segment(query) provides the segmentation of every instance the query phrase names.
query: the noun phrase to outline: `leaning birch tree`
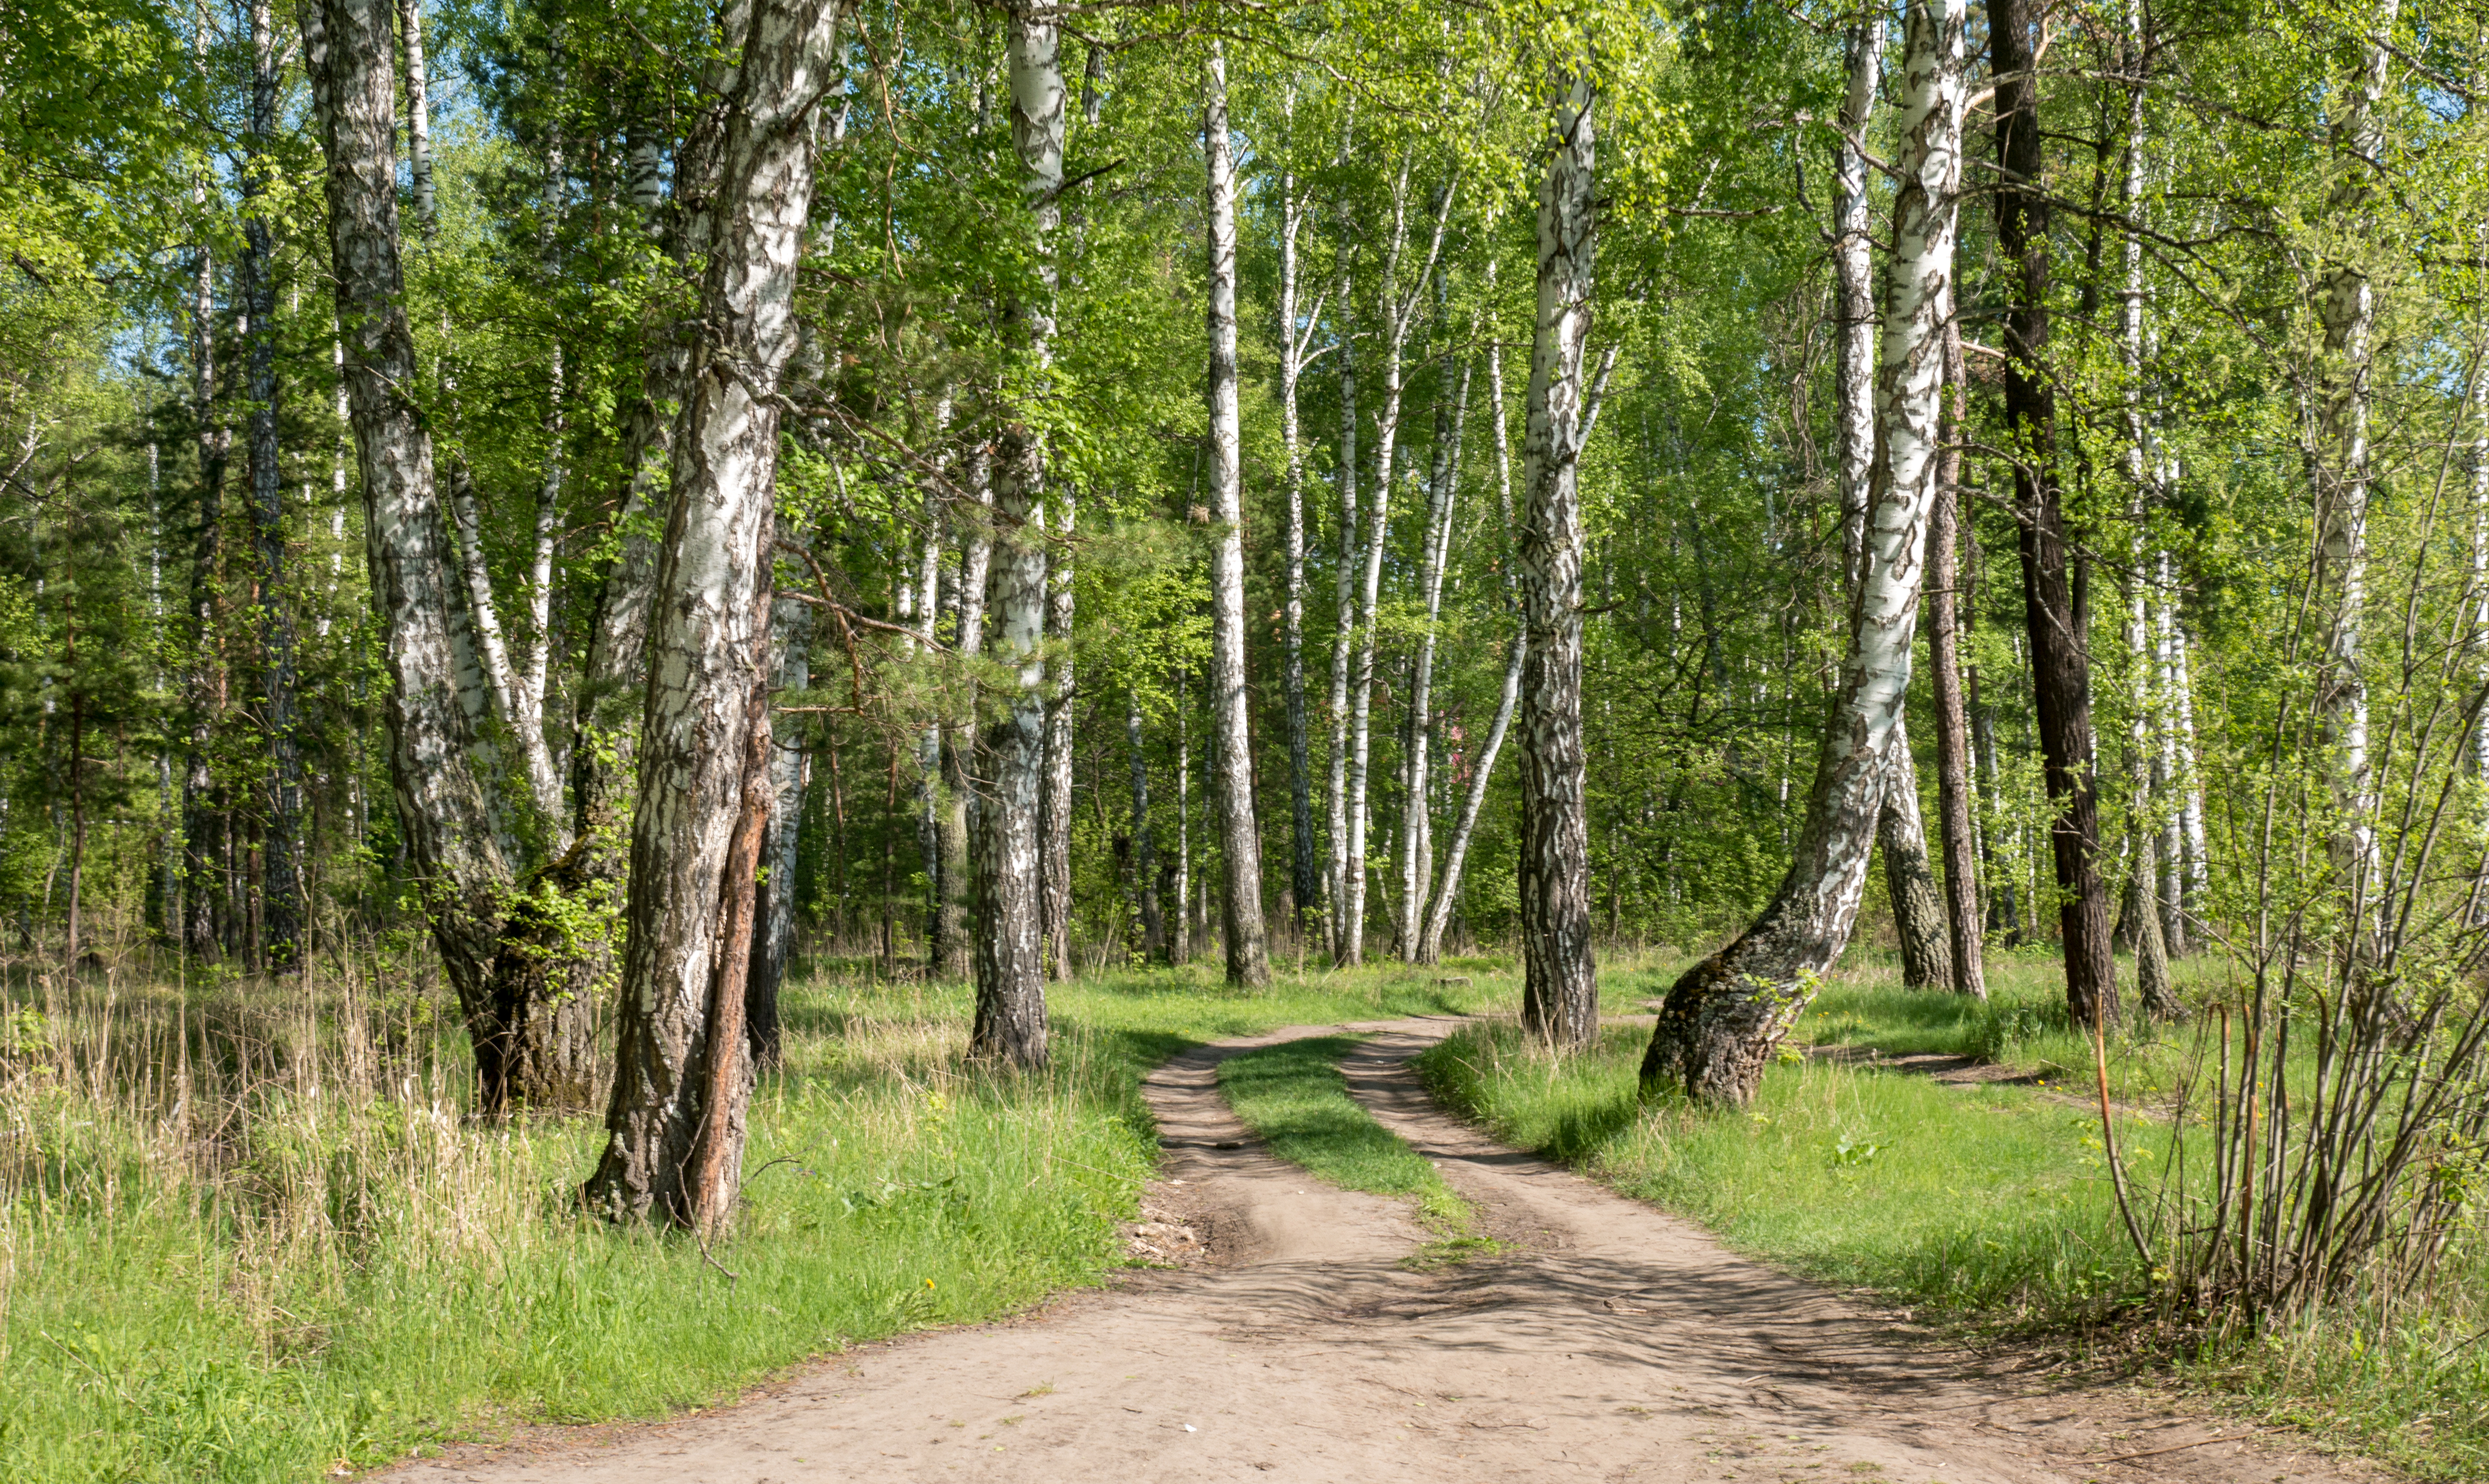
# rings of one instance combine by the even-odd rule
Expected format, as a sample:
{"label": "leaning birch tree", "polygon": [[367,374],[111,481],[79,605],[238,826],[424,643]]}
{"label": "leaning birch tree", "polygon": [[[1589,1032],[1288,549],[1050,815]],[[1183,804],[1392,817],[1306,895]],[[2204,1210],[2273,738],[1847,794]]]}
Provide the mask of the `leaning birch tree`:
{"label": "leaning birch tree", "polygon": [[1912,0],[1906,13],[1900,109],[1899,181],[1878,383],[1885,466],[1870,517],[1839,685],[1827,717],[1807,813],[1784,882],[1753,925],[1730,945],[1681,975],[1665,1000],[1640,1076],[1645,1096],[1674,1085],[1699,1100],[1741,1105],[1751,1100],[1774,1047],[1805,1009],[1817,978],[1845,949],[1858,908],[1888,779],[1887,752],[1908,689],[1929,518],[1935,491],[1944,373],[1944,334],[1954,265],[1962,135],[1964,0]]}

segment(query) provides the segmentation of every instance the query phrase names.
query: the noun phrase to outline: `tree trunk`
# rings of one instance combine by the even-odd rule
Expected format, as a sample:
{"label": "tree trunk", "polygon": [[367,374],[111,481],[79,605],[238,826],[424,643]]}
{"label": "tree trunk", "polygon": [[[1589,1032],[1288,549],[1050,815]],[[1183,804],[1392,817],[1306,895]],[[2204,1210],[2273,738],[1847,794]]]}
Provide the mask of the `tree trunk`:
{"label": "tree trunk", "polygon": [[[1283,166],[1277,183],[1280,214],[1277,303],[1279,402],[1285,464],[1283,478],[1286,507],[1283,594],[1283,682],[1289,755],[1292,841],[1291,891],[1297,938],[1302,942],[1312,915],[1324,900],[1322,872],[1312,817],[1309,745],[1304,688],[1303,624],[1306,538],[1303,488],[1304,472],[1300,414],[1300,383],[1311,324],[1300,330],[1298,302],[1299,237],[1304,217],[1293,173]],[[1294,92],[1283,93],[1283,117],[1293,118]]]}
{"label": "tree trunk", "polygon": [[1959,318],[1948,304],[1945,328],[1945,377],[1951,391],[1948,421],[1943,433],[1929,536],[1927,597],[1931,678],[1935,711],[1939,811],[1954,990],[1985,1000],[1984,935],[1978,890],[1977,841],[1972,815],[1973,778],[1960,655],[1957,582],[1957,538],[1960,510],[1961,442],[1966,408]]}
{"label": "tree trunk", "polygon": [[[2146,1014],[2157,1020],[2173,1020],[2183,1013],[2169,970],[2159,902],[2158,831],[2152,818],[2152,720],[2155,662],[2145,576],[2149,553],[2146,501],[2155,463],[2142,391],[2145,372],[2145,290],[2141,235],[2130,229],[2122,239],[2124,278],[2121,307],[2120,344],[2125,374],[2126,471],[2130,490],[2128,561],[2121,582],[2127,611],[2125,638],[2132,693],[2127,735],[2129,874],[2123,912],[2131,934],[2137,990]],[[2142,0],[2129,0],[2124,70],[2130,78],[2123,204],[2129,219],[2139,222],[2144,207],[2144,85],[2151,58],[2143,34]]]}
{"label": "tree trunk", "polygon": [[1878,818],[1877,840],[1899,941],[1904,988],[1920,989],[1949,988],[1955,983],[1951,938],[1944,902],[1931,869],[1919,801],[1917,775],[1904,717],[1897,717],[1888,754],[1887,794]]}
{"label": "tree trunk", "polygon": [[[965,719],[945,723],[941,742],[941,775],[934,833],[933,929],[929,939],[929,976],[936,980],[973,974],[971,816],[975,802],[968,756],[975,746],[976,685],[972,677],[966,684]],[[956,625],[954,646],[960,658],[973,659],[984,653],[985,610],[992,549],[993,525],[992,456],[981,434],[964,460],[969,504],[952,506],[960,553],[959,573],[954,595]]]}
{"label": "tree trunk", "polygon": [[1994,199],[1999,256],[2007,267],[2011,300],[2005,321],[2005,413],[2014,446],[2017,519],[2035,698],[2047,795],[2053,808],[2049,840],[2058,894],[2069,1008],[2078,1027],[2114,1023],[2118,1013],[2109,910],[2098,869],[2098,804],[2085,614],[2075,602],[2057,469],[2054,387],[2046,362],[2050,330],[2049,203],[2041,189],[2045,161],[2032,29],[2038,21],[2028,0],[1989,0],[1989,33],[1996,90],[1997,151],[2002,179]]}
{"label": "tree trunk", "polygon": [[1563,1050],[1587,1048],[1598,1038],[1597,991],[1590,935],[1585,757],[1581,719],[1583,530],[1578,486],[1584,350],[1589,327],[1595,238],[1593,89],[1587,76],[1557,77],[1538,204],[1535,314],[1524,452],[1524,511],[1517,551],[1526,631],[1524,667],[1520,684],[1522,817],[1519,896],[1525,979],[1522,1022],[1528,1032]]}
{"label": "tree trunk", "polygon": [[1330,724],[1327,800],[1327,862],[1326,899],[1330,954],[1335,964],[1353,961],[1345,913],[1351,870],[1346,777],[1348,750],[1350,667],[1354,650],[1356,575],[1359,562],[1358,442],[1359,427],[1358,391],[1353,331],[1349,235],[1343,207],[1338,273],[1334,291],[1341,414],[1337,474],[1339,486],[1338,551],[1335,567],[1335,628],[1328,697]]}
{"label": "tree trunk", "polygon": [[398,15],[403,52],[405,91],[409,106],[407,124],[412,199],[419,233],[428,242],[433,238],[436,221],[435,188],[429,127],[428,71],[423,36],[423,0],[398,0]]}
{"label": "tree trunk", "polygon": [[274,315],[274,261],[271,226],[260,207],[267,188],[279,83],[276,38],[269,0],[252,0],[246,10],[252,58],[243,177],[244,248],[238,263],[246,363],[251,521],[259,656],[259,728],[267,746],[266,840],[262,855],[263,929],[269,967],[281,973],[299,963],[304,923],[297,854],[301,813],[301,765],[295,694],[294,642],[287,586]]}
{"label": "tree trunk", "polygon": [[1132,857],[1131,862],[1134,906],[1142,933],[1141,952],[1148,960],[1157,961],[1168,954],[1159,892],[1157,856],[1151,808],[1143,719],[1136,696],[1128,695],[1127,730],[1130,774]]}
{"label": "tree trunk", "polygon": [[386,710],[397,806],[413,878],[424,884],[426,915],[474,1043],[483,1107],[497,1113],[506,1102],[505,1036],[486,992],[502,900],[511,880],[487,775],[473,766],[479,744],[460,690],[475,662],[447,580],[453,561],[446,523],[435,489],[431,441],[409,391],[417,384],[417,359],[405,314],[398,244],[389,0],[307,0],[300,13],[304,53],[325,157],[331,268],[347,349],[346,373],[365,511],[367,552],[390,685]]}
{"label": "tree trunk", "polygon": [[1208,392],[1216,544],[1212,565],[1213,651],[1210,677],[1210,744],[1217,760],[1216,793],[1223,869],[1223,922],[1227,983],[1242,987],[1260,987],[1270,981],[1249,733],[1249,697],[1246,689],[1241,419],[1237,364],[1235,182],[1230,148],[1223,51],[1213,40],[1206,63],[1206,142],[1208,203]]}
{"label": "tree trunk", "polygon": [[1674,1084],[1698,1100],[1742,1105],[1751,1100],[1773,1049],[1812,998],[1814,981],[1845,949],[1859,902],[1877,821],[1889,790],[1889,753],[1907,691],[1928,522],[1935,494],[1944,376],[1944,331],[1953,273],[1962,115],[1963,0],[1913,0],[1906,13],[1893,259],[1883,328],[1878,398],[1884,433],[1883,462],[1852,608],[1847,650],[1821,744],[1814,786],[1788,876],[1757,921],[1734,943],[1682,975],[1667,997],[1640,1076],[1646,1096]]}
{"label": "tree trunk", "polygon": [[1388,542],[1388,515],[1405,383],[1406,344],[1445,238],[1455,191],[1448,186],[1440,193],[1430,244],[1414,288],[1404,297],[1400,288],[1401,258],[1405,246],[1410,160],[1405,155],[1394,186],[1392,228],[1380,272],[1380,299],[1384,316],[1384,393],[1377,419],[1375,479],[1367,510],[1358,618],[1359,634],[1352,698],[1347,787],[1347,871],[1340,902],[1343,964],[1362,963],[1366,893],[1365,844],[1371,820],[1370,781],[1372,702],[1381,616],[1381,576]]}
{"label": "tree trunk", "polygon": [[[2370,471],[2369,391],[2377,305],[2366,260],[2341,259],[2324,264],[2316,311],[2324,332],[2315,438],[2308,461],[2316,511],[2318,604],[2326,627],[2314,705],[2326,746],[2335,819],[2328,843],[2348,930],[2345,962],[2355,963],[2374,953],[2377,863],[2375,781],[2370,757],[2368,698],[2361,667]],[[2379,112],[2398,0],[2382,0],[2362,43],[2359,68],[2339,86],[2332,133],[2333,186],[2327,210],[2339,241],[2354,244],[2376,240],[2364,227],[2377,193],[2372,176],[2386,140]]]}
{"label": "tree trunk", "polygon": [[1073,812],[1074,716],[1075,680],[1072,646],[1074,618],[1073,572],[1069,545],[1076,525],[1076,499],[1068,486],[1057,493],[1054,503],[1060,514],[1060,553],[1049,573],[1048,633],[1053,645],[1045,740],[1045,768],[1041,832],[1044,842],[1042,914],[1047,975],[1064,982],[1073,976],[1071,840]]}
{"label": "tree trunk", "polygon": [[[1044,450],[1040,436],[1016,415],[1006,421],[997,461],[995,513],[1002,547],[992,578],[997,663],[1014,671],[1014,683],[983,739],[984,785],[977,817],[977,1003],[970,1053],[1023,1069],[1047,1064],[1044,949],[1039,902],[1040,808],[1044,769],[1045,672],[1042,644],[1047,607]],[[1066,121],[1057,16],[1048,0],[1021,0],[1007,13],[1012,140],[1023,168],[1040,256],[1036,298],[1007,305],[1005,319],[1032,368],[1042,375],[1049,360],[1056,279],[1050,238],[1058,222]]]}
{"label": "tree trunk", "polygon": [[[811,756],[805,748],[774,738],[769,756],[768,810],[755,919],[758,928],[744,997],[744,1016],[750,1056],[756,1069],[771,1070],[781,1062],[783,1035],[779,994],[791,959],[797,887],[797,853]],[[808,689],[812,609],[804,603],[783,598],[774,602],[770,622],[771,690],[776,693],[800,693]]]}
{"label": "tree trunk", "polygon": [[189,661],[185,684],[186,736],[184,758],[182,844],[183,920],[177,932],[187,953],[213,960],[220,946],[216,921],[215,862],[221,850],[222,820],[216,810],[211,747],[218,698],[215,649],[222,482],[229,452],[229,434],[218,423],[216,408],[215,273],[213,252],[203,246],[197,255],[190,308],[192,397],[196,428],[197,485],[193,516],[195,522],[187,593]]}
{"label": "tree trunk", "polygon": [[768,640],[780,373],[797,339],[791,293],[813,197],[818,110],[840,14],[836,0],[755,0],[726,98],[727,119],[693,372],[675,447],[669,519],[661,551],[633,840],[616,1067],[605,1155],[584,1192],[587,1205],[617,1219],[663,1218],[709,1237],[725,1228],[737,1196],[751,1075],[742,1014],[752,944],[756,877],[769,808]]}
{"label": "tree trunk", "polygon": [[1176,790],[1174,808],[1177,835],[1174,853],[1165,867],[1168,897],[1172,898],[1173,923],[1167,936],[1167,962],[1171,965],[1188,964],[1199,949],[1193,929],[1192,894],[1192,861],[1189,713],[1186,671],[1177,670],[1174,679],[1175,757]]}
{"label": "tree trunk", "polygon": [[1434,883],[1430,812],[1433,683],[1444,582],[1457,508],[1457,488],[1472,367],[1465,359],[1450,406],[1438,397],[1433,466],[1430,471],[1428,521],[1423,532],[1419,582],[1425,604],[1425,618],[1414,663],[1406,754],[1407,799],[1400,866],[1399,951],[1406,962],[1433,962],[1425,945],[1427,910]]}

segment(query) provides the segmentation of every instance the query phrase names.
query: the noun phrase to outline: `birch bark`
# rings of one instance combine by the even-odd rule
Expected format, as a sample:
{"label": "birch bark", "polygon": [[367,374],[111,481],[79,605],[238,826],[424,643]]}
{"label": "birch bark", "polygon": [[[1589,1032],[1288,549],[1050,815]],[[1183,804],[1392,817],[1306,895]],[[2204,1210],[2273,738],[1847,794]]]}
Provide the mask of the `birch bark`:
{"label": "birch bark", "polygon": [[[1304,688],[1304,575],[1306,549],[1303,455],[1300,413],[1300,385],[1307,346],[1319,315],[1319,301],[1301,328],[1298,297],[1300,239],[1305,213],[1294,174],[1284,163],[1278,177],[1279,226],[1276,299],[1279,394],[1284,468],[1283,684],[1289,755],[1292,841],[1291,891],[1296,935],[1302,943],[1310,917],[1324,901],[1322,867],[1312,819],[1309,747]],[[1293,121],[1294,91],[1292,87],[1282,96],[1282,118]]]}
{"label": "birch bark", "polygon": [[661,549],[633,839],[616,1066],[605,1155],[584,1192],[589,1206],[618,1219],[663,1218],[708,1236],[724,1229],[736,1200],[752,1072],[743,1023],[759,861],[769,806],[768,640],[780,374],[798,338],[791,298],[812,202],[819,100],[828,88],[840,11],[836,0],[756,0],[728,37],[740,46],[727,85],[718,192],[701,292],[701,328],[675,445],[668,524]]}
{"label": "birch bark", "polygon": [[1214,781],[1223,869],[1223,922],[1227,983],[1256,988],[1271,979],[1262,903],[1260,847],[1253,795],[1245,648],[1241,417],[1238,384],[1236,295],[1237,256],[1236,192],[1229,131],[1223,49],[1213,40],[1205,64],[1205,135],[1208,204],[1208,406],[1212,447],[1213,519],[1216,526],[1212,569],[1213,650],[1210,676],[1210,743],[1218,760]]}
{"label": "birch bark", "polygon": [[1818,756],[1816,778],[1788,873],[1764,912],[1732,944],[1682,975],[1668,994],[1640,1075],[1646,1096],[1674,1084],[1698,1100],[1741,1105],[1751,1100],[1772,1050],[1805,1008],[1817,977],[1839,956],[1854,922],[1889,775],[1888,752],[1907,692],[1930,512],[1935,496],[1944,368],[1944,335],[1954,267],[1962,121],[1964,0],[1912,0],[1905,14],[1894,248],[1883,327],[1878,396],[1884,432],[1883,462],[1851,612],[1847,648]]}
{"label": "birch bark", "polygon": [[[761,864],[765,873],[757,886],[756,933],[744,996],[748,1052],[756,1069],[773,1069],[781,1062],[783,1032],[778,999],[791,956],[794,932],[799,836],[810,771],[810,753],[800,742],[778,739],[773,733],[768,765],[768,811]],[[783,596],[774,600],[769,627],[770,687],[774,693],[800,693],[810,687],[809,654],[813,615],[811,606]]]}
{"label": "birch bark", "polygon": [[1060,552],[1049,572],[1048,634],[1052,643],[1045,740],[1045,769],[1041,827],[1044,876],[1041,908],[1047,976],[1059,982],[1073,975],[1071,839],[1073,818],[1075,678],[1072,646],[1075,614],[1073,567],[1069,544],[1076,528],[1076,499],[1069,487],[1058,492],[1054,502],[1060,518]]}
{"label": "birch bark", "polygon": [[1428,801],[1431,785],[1432,693],[1444,584],[1456,514],[1458,478],[1472,368],[1465,360],[1449,408],[1439,399],[1426,524],[1423,531],[1419,581],[1425,614],[1414,662],[1405,761],[1406,804],[1400,863],[1400,910],[1397,914],[1398,952],[1407,962],[1434,962],[1426,947],[1427,908],[1433,886],[1433,854]]}
{"label": "birch bark", "polygon": [[1158,882],[1158,867],[1152,813],[1143,718],[1136,694],[1128,694],[1126,724],[1130,778],[1131,877],[1135,911],[1141,934],[1140,950],[1146,960],[1157,961],[1167,952]]}
{"label": "birch bark", "polygon": [[[2316,560],[2327,627],[2314,704],[2330,753],[2329,777],[2336,818],[2328,844],[2352,928],[2348,956],[2353,962],[2371,952],[2376,867],[2375,785],[2369,754],[2368,697],[2361,667],[2370,471],[2369,389],[2376,319],[2375,294],[2367,261],[2338,254],[2324,266],[2316,310],[2324,334],[2315,445],[2309,460],[2316,515]],[[2338,88],[2331,144],[2334,181],[2328,209],[2339,254],[2355,253],[2370,237],[2364,226],[2376,193],[2372,178],[2386,138],[2379,111],[2399,0],[2380,0],[2363,42],[2359,69]]]}
{"label": "birch bark", "polygon": [[1586,1048],[1597,1039],[1597,992],[1590,936],[1585,757],[1581,720],[1583,532],[1576,470],[1581,447],[1582,360],[1590,322],[1594,245],[1594,93],[1586,76],[1557,77],[1536,214],[1537,262],[1534,328],[1524,451],[1525,512],[1519,528],[1518,558],[1527,639],[1520,688],[1522,814],[1519,894],[1525,981],[1522,1023],[1530,1033],[1563,1050]]}
{"label": "birch bark", "polygon": [[[1426,910],[1419,947],[1421,962],[1439,962],[1442,946],[1463,879],[1468,852],[1496,763],[1517,705],[1527,656],[1528,630],[1525,622],[1518,625],[1510,642],[1499,701],[1486,739],[1482,743]],[[1499,507],[1507,546],[1513,541],[1514,523],[1508,434],[1500,341],[1489,341],[1487,358],[1498,479]],[[1505,569],[1507,596],[1517,595],[1517,582],[1508,563]],[[1495,275],[1491,259],[1488,276],[1491,285]]]}
{"label": "birch bark", "polygon": [[435,489],[432,442],[408,390],[419,382],[414,342],[405,314],[397,222],[389,0],[309,0],[300,10],[302,47],[325,160],[331,270],[346,352],[346,377],[363,499],[372,592],[382,619],[384,659],[390,680],[386,705],[396,801],[415,878],[425,884],[427,918],[474,1043],[486,1107],[498,1110],[504,1042],[485,991],[503,893],[510,879],[487,776],[474,767],[478,748],[460,681],[474,666],[447,578],[453,562],[446,522]]}
{"label": "birch bark", "polygon": [[1400,283],[1413,159],[1405,156],[1394,185],[1391,231],[1379,273],[1384,336],[1383,397],[1377,417],[1375,478],[1367,509],[1358,610],[1359,642],[1352,693],[1346,812],[1347,829],[1346,867],[1339,902],[1341,944],[1336,960],[1343,964],[1362,963],[1366,893],[1365,843],[1370,822],[1371,723],[1376,655],[1379,642],[1382,570],[1388,547],[1389,508],[1398,429],[1403,404],[1406,346],[1444,243],[1456,190],[1450,183],[1439,193],[1431,239],[1414,285],[1404,296]]}
{"label": "birch bark", "polygon": [[1349,241],[1343,205],[1338,269],[1334,293],[1341,415],[1338,469],[1339,498],[1338,549],[1335,565],[1335,627],[1328,698],[1330,724],[1327,799],[1327,910],[1330,951],[1334,963],[1354,962],[1346,929],[1345,904],[1351,867],[1346,783],[1349,726],[1348,700],[1355,628],[1356,575],[1359,558],[1359,415]]}
{"label": "birch bark", "polygon": [[[1047,1063],[1043,941],[1039,903],[1040,809],[1044,768],[1045,675],[1043,642],[1047,603],[1044,448],[1024,409],[1011,409],[996,462],[995,513],[1000,548],[990,580],[996,621],[994,660],[1012,672],[1012,681],[983,737],[984,790],[977,815],[977,1003],[970,1054],[1028,1069]],[[1049,358],[1056,281],[1051,237],[1059,223],[1067,101],[1059,62],[1059,16],[1050,0],[1021,0],[1008,12],[1008,59],[1012,135],[1034,221],[1040,284],[1034,298],[1006,306],[1006,323],[1031,366],[1042,376]]]}
{"label": "birch bark", "polygon": [[[965,708],[970,721],[951,721],[942,728],[940,783],[934,835],[933,930],[929,936],[929,975],[935,979],[973,974],[974,953],[971,916],[973,787],[969,758],[975,747],[976,683],[970,678]],[[952,514],[961,559],[953,595],[956,625],[954,646],[960,657],[972,660],[984,654],[985,613],[992,548],[993,497],[991,449],[980,435],[963,461],[968,500],[964,506],[954,501]]]}

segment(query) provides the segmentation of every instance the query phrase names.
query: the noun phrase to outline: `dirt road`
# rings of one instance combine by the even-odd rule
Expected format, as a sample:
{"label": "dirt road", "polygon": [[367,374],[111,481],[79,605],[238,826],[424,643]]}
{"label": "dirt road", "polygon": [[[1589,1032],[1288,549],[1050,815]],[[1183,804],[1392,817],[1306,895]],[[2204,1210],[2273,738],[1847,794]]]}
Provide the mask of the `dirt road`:
{"label": "dirt road", "polygon": [[1416,1274],[1397,1264],[1422,1238],[1396,1202],[1324,1187],[1254,1144],[1216,1091],[1216,1063],[1250,1047],[1339,1028],[1299,1028],[1198,1049],[1159,1069],[1148,1086],[1167,1151],[1153,1206],[1208,1236],[1215,1270],[1154,1274],[1121,1290],[1074,1297],[1018,1323],[932,1333],[862,1349],[739,1405],[662,1426],[532,1439],[530,1446],[404,1464],[386,1476],[401,1483],[590,1480],[613,1484],[807,1484],[814,1480],[1195,1481],[1698,1480],[2047,1484],[2163,1479],[2211,1484],[2324,1484],[2377,1476],[2132,1398],[2035,1392],[1812,1286],[1730,1254],[1701,1231],[1483,1137],[1434,1110],[1406,1061],[1458,1022],[1412,1019],[1357,1028],[1377,1033],[1346,1065],[1353,1093],[1429,1157],[1518,1249],[1442,1274]]}

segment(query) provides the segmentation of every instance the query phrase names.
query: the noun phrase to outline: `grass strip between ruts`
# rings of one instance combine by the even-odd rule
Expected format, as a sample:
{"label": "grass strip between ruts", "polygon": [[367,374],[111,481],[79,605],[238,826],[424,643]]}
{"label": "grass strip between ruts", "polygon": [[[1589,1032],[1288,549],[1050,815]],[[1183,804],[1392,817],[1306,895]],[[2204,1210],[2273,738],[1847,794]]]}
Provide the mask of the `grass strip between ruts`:
{"label": "grass strip between ruts", "polygon": [[1350,1094],[1339,1064],[1365,1038],[1342,1035],[1290,1041],[1229,1058],[1218,1066],[1219,1087],[1238,1116],[1282,1158],[1341,1188],[1385,1195],[1410,1196],[1433,1239],[1404,1260],[1404,1266],[1422,1271],[1452,1266],[1495,1250],[1496,1243],[1482,1233],[1473,1209],[1447,1184],[1433,1164],[1377,1121]]}

